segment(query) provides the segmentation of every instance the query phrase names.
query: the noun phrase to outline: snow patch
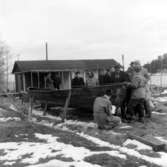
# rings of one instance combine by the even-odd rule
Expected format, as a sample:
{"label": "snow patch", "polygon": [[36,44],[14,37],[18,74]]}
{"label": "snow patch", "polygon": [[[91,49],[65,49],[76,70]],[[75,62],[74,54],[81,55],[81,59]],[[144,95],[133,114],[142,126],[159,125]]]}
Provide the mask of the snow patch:
{"label": "snow patch", "polygon": [[88,123],[88,122],[77,121],[73,120],[66,120],[64,124],[64,122],[57,125],[55,126],[59,127],[63,127],[67,125],[71,125],[80,126],[86,128],[97,128],[97,125],[95,123],[91,122]]}
{"label": "snow patch", "polygon": [[[144,155],[140,154],[137,150],[130,149],[123,146],[124,147],[114,145],[107,142],[101,140],[97,138],[90,136],[87,135],[82,133],[79,133],[77,134],[97,144],[101,146],[106,146],[118,151],[121,154],[127,154],[131,156],[138,157],[136,158],[142,159],[148,162],[163,166],[164,167],[166,167],[167,165],[167,153],[161,152],[159,152],[160,157],[157,158],[151,157]],[[137,146],[141,146],[138,148],[142,148],[140,143],[140,145]],[[136,145],[136,142],[135,143]]]}
{"label": "snow patch", "polygon": [[157,101],[162,102],[167,102],[167,97],[159,97],[154,99]]}
{"label": "snow patch", "polygon": [[156,112],[157,111],[152,111],[152,114],[161,115],[166,115],[166,113]]}
{"label": "snow patch", "polygon": [[166,89],[162,92],[160,93],[162,94],[167,94],[167,89]]}
{"label": "snow patch", "polygon": [[[3,150],[5,154],[0,157],[0,161],[16,161],[21,158],[21,162],[24,163],[32,164],[39,163],[40,158],[41,159],[52,158],[58,156],[56,155],[61,155],[66,158],[72,158],[73,162],[70,163],[72,164],[77,164],[77,166],[85,165],[90,167],[94,165],[85,162],[84,159],[85,157],[90,156],[97,154],[108,154],[112,156],[123,158],[125,159],[127,155],[120,154],[118,150],[110,151],[90,151],[90,150],[83,147],[76,147],[70,144],[65,144],[57,141],[58,137],[53,136],[49,134],[45,134],[35,133],[35,137],[39,139],[42,139],[46,141],[46,143],[41,142],[35,143],[37,142],[8,142],[0,143],[0,150]],[[65,163],[66,166],[67,162],[63,162],[62,162],[62,164]]]}
{"label": "snow patch", "polygon": [[153,149],[149,146],[137,141],[138,140],[134,140],[128,139],[123,143],[123,146],[127,146],[128,144],[132,144],[136,146],[136,148],[134,149],[141,150],[151,150]]}
{"label": "snow patch", "polygon": [[156,137],[155,138],[162,142],[166,143],[167,145],[167,140],[162,137],[158,136]]}
{"label": "snow patch", "polygon": [[50,162],[34,165],[30,165],[25,167],[68,167],[72,166],[77,167],[102,167],[98,165],[93,164],[95,165],[86,162],[80,161],[82,162],[65,162],[58,160],[53,160],[49,161]]}
{"label": "snow patch", "polygon": [[122,126],[118,128],[120,129],[129,129],[133,127],[126,125],[128,126]]}
{"label": "snow patch", "polygon": [[3,164],[6,165],[11,166],[16,162],[14,161],[7,161]]}
{"label": "snow patch", "polygon": [[0,122],[14,121],[20,121],[22,120],[18,117],[0,117]]}
{"label": "snow patch", "polygon": [[58,121],[63,120],[59,117],[50,115],[45,115],[44,117],[43,112],[36,110],[32,109],[34,110],[32,111],[33,115],[38,116],[45,118],[48,118],[56,121],[57,120]]}
{"label": "snow patch", "polygon": [[17,111],[16,107],[12,104],[8,107],[11,109],[15,111]]}

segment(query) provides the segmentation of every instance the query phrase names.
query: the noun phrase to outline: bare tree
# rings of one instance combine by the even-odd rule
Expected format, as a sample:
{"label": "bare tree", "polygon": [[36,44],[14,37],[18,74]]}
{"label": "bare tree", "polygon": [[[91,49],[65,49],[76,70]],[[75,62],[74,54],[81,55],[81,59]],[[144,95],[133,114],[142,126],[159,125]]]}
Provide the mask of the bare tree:
{"label": "bare tree", "polygon": [[9,48],[4,42],[0,41],[0,91],[4,91],[8,89],[8,61],[10,53],[9,52]]}

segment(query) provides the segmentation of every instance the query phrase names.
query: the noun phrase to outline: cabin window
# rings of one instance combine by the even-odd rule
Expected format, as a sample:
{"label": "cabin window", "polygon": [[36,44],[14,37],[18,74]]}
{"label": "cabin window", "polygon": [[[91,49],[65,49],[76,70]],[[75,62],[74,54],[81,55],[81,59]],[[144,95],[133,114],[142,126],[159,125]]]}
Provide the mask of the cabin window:
{"label": "cabin window", "polygon": [[26,72],[25,75],[25,77],[26,89],[30,87],[32,87],[31,82],[31,73],[30,72]]}
{"label": "cabin window", "polygon": [[34,88],[38,88],[38,73],[36,72],[32,72],[32,83]]}

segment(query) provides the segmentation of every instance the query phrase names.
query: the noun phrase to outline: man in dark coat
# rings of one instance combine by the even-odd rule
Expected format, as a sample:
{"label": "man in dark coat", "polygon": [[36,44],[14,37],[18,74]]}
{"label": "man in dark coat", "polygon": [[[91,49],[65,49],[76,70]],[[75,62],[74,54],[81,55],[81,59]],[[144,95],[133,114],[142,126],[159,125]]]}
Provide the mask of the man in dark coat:
{"label": "man in dark coat", "polygon": [[93,110],[94,120],[97,124],[99,129],[110,129],[114,128],[114,127],[119,125],[121,122],[120,118],[116,116],[113,116],[111,113],[112,105],[110,100],[111,96],[111,90],[106,90],[105,94],[103,95],[105,96],[97,97],[95,100],[93,106]]}
{"label": "man in dark coat", "polygon": [[108,68],[103,78],[103,84],[105,84],[106,85],[111,83],[111,77],[110,70]]}
{"label": "man in dark coat", "polygon": [[79,88],[84,86],[85,84],[83,78],[79,76],[80,74],[80,72],[76,72],[75,75],[75,76],[72,80],[72,88]]}
{"label": "man in dark coat", "polygon": [[123,71],[121,71],[121,66],[120,65],[116,65],[115,67],[115,71],[113,73],[112,71],[111,78],[111,82],[114,83],[124,82],[129,81],[129,79],[128,74]]}
{"label": "man in dark coat", "polygon": [[[126,94],[127,96],[127,88],[123,86],[117,93],[116,91],[117,96],[116,100],[117,106],[116,105],[117,109],[117,112],[119,107],[121,108],[121,117],[123,122],[126,122],[126,109],[125,111],[127,103],[127,98],[123,97],[125,96],[120,94]],[[127,73],[123,71],[121,71],[121,67],[119,64],[115,66],[115,70],[116,71],[112,72],[111,77],[111,82],[114,83],[129,82],[129,78]],[[119,100],[119,104],[118,102]]]}

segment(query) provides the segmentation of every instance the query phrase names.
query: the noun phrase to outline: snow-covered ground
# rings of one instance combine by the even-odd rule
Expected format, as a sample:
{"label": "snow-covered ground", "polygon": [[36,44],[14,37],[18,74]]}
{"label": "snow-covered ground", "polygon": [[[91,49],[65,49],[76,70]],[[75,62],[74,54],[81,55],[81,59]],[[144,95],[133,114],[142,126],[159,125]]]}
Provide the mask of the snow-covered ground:
{"label": "snow-covered ground", "polygon": [[[23,164],[27,167],[55,167],[55,165],[59,167],[68,167],[72,166],[77,167],[100,167],[101,165],[91,163],[85,160],[87,156],[88,157],[95,155],[107,154],[109,156],[121,159],[123,161],[128,160],[129,157],[134,157],[142,160],[152,164],[158,165],[163,167],[167,167],[167,153],[161,152],[156,153],[156,157],[144,154],[140,151],[146,151],[152,154],[154,152],[151,147],[140,142],[135,140],[127,139],[121,145],[113,144],[98,137],[99,133],[103,134],[103,132],[97,131],[97,127],[95,123],[91,122],[76,121],[72,120],[67,120],[63,123],[55,124],[52,121],[59,121],[62,119],[60,117],[56,117],[49,115],[43,116],[41,111],[33,110],[33,115],[42,117],[49,118],[51,121],[46,120],[37,121],[37,117],[33,117],[33,122],[37,125],[44,125],[54,130],[60,130],[66,133],[66,132],[74,134],[89,142],[94,144],[102,148],[105,147],[109,148],[109,150],[92,150],[87,147],[81,146],[77,146],[69,142],[68,144],[64,142],[59,140],[59,136],[54,135],[50,133],[44,133],[35,132],[34,134],[35,138],[40,141],[28,141],[28,134],[24,133],[24,134],[15,135],[15,138],[18,139],[23,135],[24,136],[24,141],[4,141],[0,142],[0,165],[7,166],[12,166],[18,161]],[[112,130],[104,133],[113,136],[120,136],[127,130],[133,129],[133,125],[129,124],[123,124],[118,128],[122,131],[116,131]],[[3,113],[0,117],[0,124],[11,122],[17,122],[21,121],[20,117],[15,116],[11,117],[3,117]],[[153,113],[156,117],[163,117],[167,116],[167,111],[159,112],[155,110]],[[167,97],[158,97],[154,99],[156,103],[163,102],[167,102]],[[155,138],[163,143],[167,144],[167,139],[157,134]],[[70,129],[70,126],[75,127],[80,127],[80,130]],[[89,133],[89,129],[93,129],[96,135]],[[165,89],[163,93],[163,96],[167,92]],[[146,167],[147,165],[142,165],[139,167]],[[10,107],[15,110],[14,106]]]}
{"label": "snow-covered ground", "polygon": [[[57,141],[57,137],[53,136],[49,134],[42,134],[36,133],[35,136],[39,139],[46,141],[44,142],[10,142],[0,143],[0,150],[4,150],[4,155],[0,156],[0,161],[4,161],[6,165],[12,166],[17,160],[21,159],[21,162],[25,164],[30,164],[26,167],[46,167],[46,166],[50,167],[55,165],[59,165],[59,167],[66,167],[72,166],[79,167],[99,167],[99,165],[94,165],[90,163],[84,161],[84,158],[92,155],[105,153],[115,157],[118,157],[122,159],[126,159],[128,155],[136,157],[161,166],[166,167],[167,165],[167,153],[159,152],[160,158],[155,158],[140,154],[138,151],[141,150],[151,150],[152,148],[139,142],[135,140],[129,140],[131,139],[126,140],[122,146],[113,145],[109,143],[83,133],[77,133],[82,137],[95,143],[102,147],[108,147],[112,149],[112,151],[104,151],[100,152],[96,151],[91,151],[83,147],[76,147],[72,145],[63,143]],[[53,161],[52,157],[60,156],[64,158],[69,158],[72,160],[69,162],[63,161],[55,159]],[[39,164],[40,159],[45,159],[50,158],[51,160],[45,163]],[[135,149],[130,149],[125,146],[131,144],[136,146]],[[161,138],[163,141],[167,142],[167,141]]]}

